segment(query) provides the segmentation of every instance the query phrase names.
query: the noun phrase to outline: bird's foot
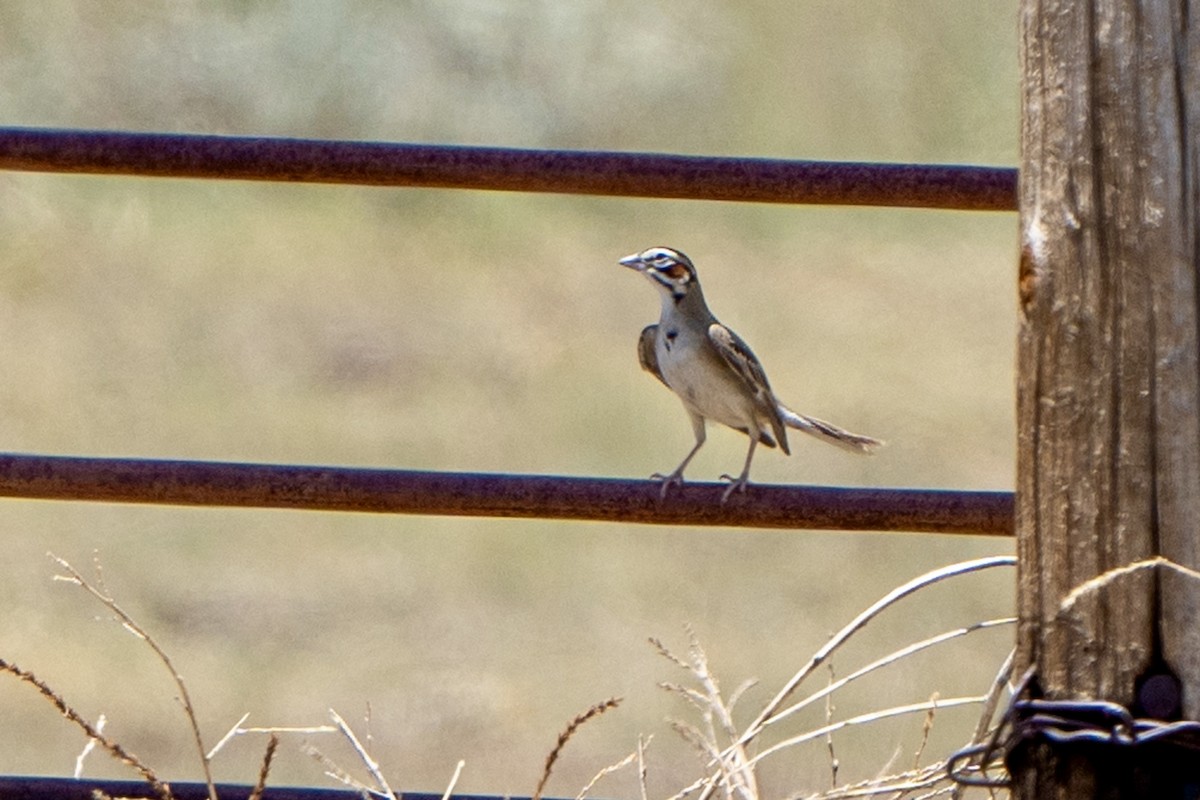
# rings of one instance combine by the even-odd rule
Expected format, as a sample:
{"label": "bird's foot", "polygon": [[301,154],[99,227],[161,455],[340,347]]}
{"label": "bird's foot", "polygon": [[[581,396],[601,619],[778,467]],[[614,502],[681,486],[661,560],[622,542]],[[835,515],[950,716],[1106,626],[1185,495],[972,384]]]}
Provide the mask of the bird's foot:
{"label": "bird's foot", "polygon": [[665,498],[671,485],[682,487],[683,483],[683,474],[681,470],[677,470],[667,475],[656,472],[650,476],[650,479],[661,483],[660,494],[660,500]]}
{"label": "bird's foot", "polygon": [[727,474],[722,474],[719,479],[730,481],[730,485],[725,490],[721,498],[721,504],[724,505],[734,491],[738,491],[744,494],[748,483],[748,474],[744,473],[736,478]]}

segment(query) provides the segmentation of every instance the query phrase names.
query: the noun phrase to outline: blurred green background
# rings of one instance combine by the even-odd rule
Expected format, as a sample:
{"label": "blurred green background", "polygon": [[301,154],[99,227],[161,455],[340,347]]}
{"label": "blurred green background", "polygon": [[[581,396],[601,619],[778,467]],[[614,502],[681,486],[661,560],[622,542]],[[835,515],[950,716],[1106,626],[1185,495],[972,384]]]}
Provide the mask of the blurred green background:
{"label": "blurred green background", "polygon": [[[859,458],[794,434],[794,456],[759,451],[757,481],[1007,490],[1013,481],[1014,216],[1006,215],[1,173],[0,186],[0,448],[13,451],[639,477],[675,466],[692,442],[679,402],[637,367],[635,339],[659,311],[653,291],[614,260],[651,244],[679,246],[696,260],[713,310],[752,344],[786,403],[890,443],[876,458]],[[701,764],[663,720],[690,712],[655,683],[686,678],[645,644],[654,635],[683,652],[690,622],[726,688],[758,677],[740,710],[747,721],[830,633],[898,582],[950,561],[1012,550],[1008,540],[939,536],[763,532],[562,523],[139,507],[1,501],[0,655],[43,676],[84,714],[109,716],[108,732],[174,781],[200,776],[169,681],[149,652],[74,588],[54,581],[48,549],[86,570],[98,552],[109,591],[160,640],[185,675],[211,743],[247,711],[256,725],[320,724],[331,705],[355,722],[370,702],[375,751],[398,789],[441,791],[458,759],[466,759],[461,791],[529,794],[558,731],[575,713],[612,694],[626,703],[584,728],[562,757],[548,792],[569,795],[652,732],[648,781],[664,797],[698,776]],[[881,161],[1015,164],[1017,153],[1016,2],[782,0],[309,2],[76,2],[0,3],[0,124]],[[986,689],[1013,636],[1003,628],[926,656],[836,697],[836,715]],[[909,640],[1012,610],[1011,573],[944,584],[887,615],[834,662],[840,675]],[[70,774],[83,739],[26,685],[0,680],[0,772]],[[837,738],[844,781],[908,766],[920,740],[920,717]],[[828,758],[821,742],[764,765],[765,796],[828,786]],[[745,437],[715,428],[688,476],[706,481],[741,466]],[[219,779],[252,781],[262,741],[235,741],[215,763]],[[963,743],[976,712],[940,713],[926,760]],[[290,739],[274,772],[277,782],[327,783]],[[598,786],[598,795],[634,796],[631,774]],[[124,777],[129,771],[94,754],[88,773]],[[319,740],[323,750],[352,763],[336,742]],[[819,708],[788,732],[821,723]]]}

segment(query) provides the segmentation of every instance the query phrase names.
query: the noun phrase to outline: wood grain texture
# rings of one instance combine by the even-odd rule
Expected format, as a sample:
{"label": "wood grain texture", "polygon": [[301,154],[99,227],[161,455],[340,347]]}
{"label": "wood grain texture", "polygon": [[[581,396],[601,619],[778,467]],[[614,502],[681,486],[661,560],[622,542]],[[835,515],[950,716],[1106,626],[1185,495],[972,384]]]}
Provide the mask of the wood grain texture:
{"label": "wood grain texture", "polygon": [[1184,716],[1200,718],[1200,587],[1164,569],[1132,571],[1101,584],[1063,614],[1059,604],[1072,589],[1103,573],[1157,554],[1195,569],[1200,519],[1200,364],[1198,358],[1196,208],[1200,46],[1200,11],[1181,1],[1024,0],[1020,16],[1023,81],[1022,162],[1019,189],[1021,235],[1018,406],[1019,448],[1016,511],[1019,557],[1020,661],[1036,665],[1041,688],[1052,698],[1098,697],[1133,705],[1137,679],[1161,656],[1184,684]]}

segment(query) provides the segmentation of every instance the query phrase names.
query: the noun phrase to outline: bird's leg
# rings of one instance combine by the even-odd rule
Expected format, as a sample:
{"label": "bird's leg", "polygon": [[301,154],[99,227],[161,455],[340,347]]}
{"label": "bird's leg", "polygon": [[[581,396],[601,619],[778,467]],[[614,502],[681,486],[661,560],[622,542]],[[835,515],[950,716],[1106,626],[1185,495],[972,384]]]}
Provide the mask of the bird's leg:
{"label": "bird's leg", "polygon": [[744,493],[748,481],[748,477],[753,456],[758,442],[756,436],[750,436],[750,443],[743,470],[742,472],[736,479],[727,474],[720,475],[721,479],[731,481],[730,485],[726,488],[722,496],[721,501],[723,506],[730,496],[735,490]]}
{"label": "bird's leg", "polygon": [[705,442],[706,438],[705,422],[703,417],[689,411],[689,415],[692,423],[695,439],[695,443],[693,447],[674,471],[667,475],[660,473],[654,473],[650,478],[661,482],[660,499],[665,498],[668,490],[671,485],[683,486],[683,472],[692,459]]}

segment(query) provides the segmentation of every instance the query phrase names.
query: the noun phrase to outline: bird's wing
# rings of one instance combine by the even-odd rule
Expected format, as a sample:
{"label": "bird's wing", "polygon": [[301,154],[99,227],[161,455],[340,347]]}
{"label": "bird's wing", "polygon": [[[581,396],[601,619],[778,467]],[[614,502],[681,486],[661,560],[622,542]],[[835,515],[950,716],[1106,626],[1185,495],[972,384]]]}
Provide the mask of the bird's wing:
{"label": "bird's wing", "polygon": [[708,327],[708,337],[726,363],[758,398],[765,402],[770,394],[770,386],[762,366],[747,344],[734,332],[720,323],[714,322]]}
{"label": "bird's wing", "polygon": [[656,342],[658,325],[652,324],[642,330],[638,343],[638,352],[639,362],[643,369],[653,375],[666,386],[666,382],[659,367],[656,350]]}
{"label": "bird's wing", "polygon": [[708,328],[709,339],[728,366],[735,372],[753,394],[756,404],[760,410],[769,420],[776,436],[785,452],[789,452],[784,424],[765,373],[759,361],[746,343],[735,332],[715,321]]}

